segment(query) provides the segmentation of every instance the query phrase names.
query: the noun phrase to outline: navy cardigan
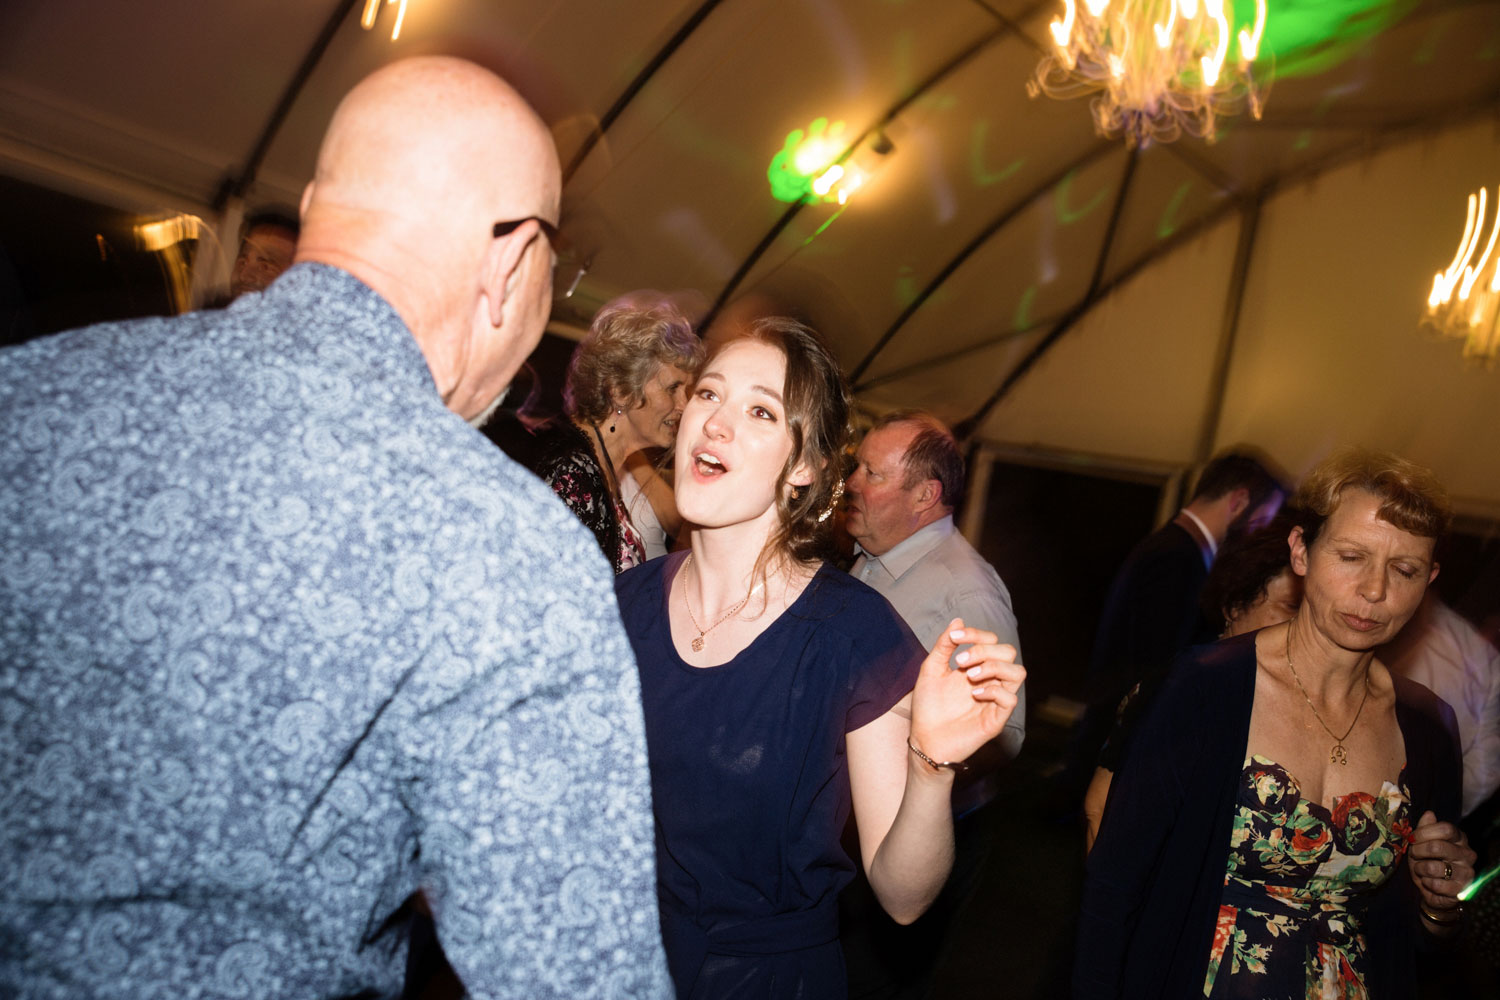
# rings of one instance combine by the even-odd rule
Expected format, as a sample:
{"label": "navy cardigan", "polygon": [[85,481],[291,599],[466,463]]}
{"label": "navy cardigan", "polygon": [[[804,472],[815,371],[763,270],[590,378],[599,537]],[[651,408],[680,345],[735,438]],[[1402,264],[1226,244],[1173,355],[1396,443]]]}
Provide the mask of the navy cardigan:
{"label": "navy cardigan", "polygon": [[[1239,778],[1244,759],[1256,681],[1255,632],[1185,652],[1152,705],[1113,784],[1099,836],[1088,859],[1073,978],[1074,994],[1078,999],[1200,997],[1224,881]],[[1424,686],[1395,676],[1397,720],[1406,746],[1406,783],[1411,793],[1412,824],[1429,808],[1441,820],[1458,821],[1461,770],[1453,711]],[[1377,892],[1365,925],[1370,965],[1367,978],[1372,997],[1409,996],[1415,984],[1414,951],[1422,937],[1415,893],[1404,856],[1397,870]]]}

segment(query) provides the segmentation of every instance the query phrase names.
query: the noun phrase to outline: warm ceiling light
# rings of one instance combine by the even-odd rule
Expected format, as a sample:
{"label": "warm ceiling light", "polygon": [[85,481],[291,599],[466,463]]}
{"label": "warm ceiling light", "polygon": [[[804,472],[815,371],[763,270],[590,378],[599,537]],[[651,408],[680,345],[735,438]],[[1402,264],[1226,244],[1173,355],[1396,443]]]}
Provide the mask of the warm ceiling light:
{"label": "warm ceiling light", "polygon": [[141,248],[151,252],[159,252],[184,241],[198,239],[203,226],[202,220],[195,215],[179,214],[168,218],[144,222],[134,225],[134,233]]}
{"label": "warm ceiling light", "polygon": [[1098,131],[1107,136],[1123,135],[1133,147],[1175,140],[1183,132],[1213,140],[1216,116],[1246,109],[1258,120],[1269,79],[1257,80],[1251,70],[1259,55],[1266,22],[1266,0],[1255,0],[1255,18],[1235,33],[1232,26],[1233,0],[1083,0],[1064,0],[1061,16],[1049,25],[1054,51],[1044,56],[1028,89],[1033,97],[1040,93],[1060,99],[1094,93],[1092,111]]}
{"label": "warm ceiling light", "polygon": [[[365,6],[361,19],[361,26],[368,30],[373,28],[382,0],[366,0]],[[398,6],[395,23],[392,31],[391,40],[395,42],[399,37],[407,7],[407,0],[386,0],[387,4],[394,4]]]}
{"label": "warm ceiling light", "polygon": [[[1457,250],[1447,269],[1435,275],[1423,322],[1444,335],[1464,339],[1463,356],[1492,364],[1500,353],[1500,258],[1495,253],[1497,238],[1500,234],[1500,187],[1495,206],[1487,206],[1487,191],[1483,188],[1469,196],[1465,229]],[[1488,239],[1483,239],[1488,208],[1491,220]]]}
{"label": "warm ceiling light", "polygon": [[845,122],[818,118],[805,129],[796,129],[787,135],[782,148],[773,158],[767,172],[773,197],[783,202],[818,201],[843,205],[867,180],[879,162],[893,151],[895,145],[878,129],[846,153],[849,141]]}
{"label": "warm ceiling light", "polygon": [[[138,245],[143,249],[157,254],[175,313],[182,313],[190,309],[192,288],[192,263],[188,255],[187,242],[200,239],[206,233],[212,235],[199,216],[181,213],[167,218],[140,222],[133,227]],[[101,254],[104,250],[101,237],[95,237],[101,241]]]}

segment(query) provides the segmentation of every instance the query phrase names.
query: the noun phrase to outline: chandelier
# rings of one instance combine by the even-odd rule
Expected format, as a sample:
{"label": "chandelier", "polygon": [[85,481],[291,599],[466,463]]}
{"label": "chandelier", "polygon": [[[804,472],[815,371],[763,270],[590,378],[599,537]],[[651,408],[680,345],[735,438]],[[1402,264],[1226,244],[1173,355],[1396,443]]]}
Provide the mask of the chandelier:
{"label": "chandelier", "polygon": [[1493,363],[1500,352],[1500,267],[1494,251],[1500,228],[1500,187],[1488,238],[1481,254],[1480,247],[1486,222],[1487,192],[1482,187],[1476,194],[1469,194],[1466,225],[1457,252],[1447,269],[1435,275],[1424,322],[1444,335],[1464,339],[1463,357]]}
{"label": "chandelier", "polygon": [[[366,30],[371,30],[375,23],[381,4],[381,0],[367,0],[361,17],[361,25]],[[395,41],[399,39],[407,9],[407,0],[386,0],[388,5],[397,5],[398,8],[390,40]]]}
{"label": "chandelier", "polygon": [[1259,120],[1270,75],[1258,80],[1251,68],[1258,57],[1266,20],[1266,0],[1256,0],[1254,20],[1233,31],[1233,0],[1063,0],[1063,14],[1050,24],[1052,51],[1044,56],[1027,88],[1033,98],[1042,92],[1053,98],[1071,98],[1093,93],[1092,112],[1099,133],[1112,137],[1123,134],[1132,147],[1174,141],[1184,132],[1214,141],[1216,116],[1246,111]]}

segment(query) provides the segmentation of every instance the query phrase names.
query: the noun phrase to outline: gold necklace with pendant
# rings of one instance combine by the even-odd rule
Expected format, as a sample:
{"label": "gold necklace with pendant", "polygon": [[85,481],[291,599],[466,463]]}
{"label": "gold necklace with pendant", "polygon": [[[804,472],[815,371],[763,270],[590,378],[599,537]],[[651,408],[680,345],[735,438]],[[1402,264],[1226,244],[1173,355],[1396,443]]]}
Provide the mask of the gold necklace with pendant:
{"label": "gold necklace with pendant", "polygon": [[[755,589],[753,585],[744,597],[719,619],[705,629],[699,625],[693,612],[688,596],[688,586],[685,578],[683,592],[685,606],[693,626],[698,632],[697,637],[691,640],[691,646],[694,652],[701,652],[704,646],[706,634],[719,626],[743,609],[750,599]],[[691,550],[684,561],[684,572],[693,559]]]}
{"label": "gold necklace with pendant", "polygon": [[1342,766],[1347,766],[1347,753],[1344,743],[1357,723],[1369,693],[1368,675],[1366,676],[1364,693],[1353,720],[1343,736],[1337,736],[1324,720],[1309,696],[1298,675],[1293,664],[1290,649],[1291,633],[1295,618],[1288,625],[1286,644],[1286,654],[1289,668],[1300,692],[1319,723],[1335,742],[1330,752],[1330,763],[1336,763]]}

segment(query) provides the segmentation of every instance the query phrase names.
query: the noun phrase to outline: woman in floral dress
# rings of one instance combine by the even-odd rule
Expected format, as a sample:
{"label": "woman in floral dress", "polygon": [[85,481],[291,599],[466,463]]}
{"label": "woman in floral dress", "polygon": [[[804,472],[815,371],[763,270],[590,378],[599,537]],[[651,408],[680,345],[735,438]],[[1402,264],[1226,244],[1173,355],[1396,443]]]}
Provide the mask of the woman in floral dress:
{"label": "woman in floral dress", "polygon": [[1137,735],[1117,779],[1088,868],[1074,981],[1079,997],[1348,998],[1410,997],[1415,989],[1413,946],[1419,934],[1450,935],[1461,920],[1457,893],[1473,878],[1475,855],[1456,826],[1460,771],[1451,710],[1424,687],[1392,675],[1373,655],[1411,617],[1438,570],[1432,550],[1449,519],[1446,498],[1428,473],[1393,456],[1352,451],[1315,468],[1297,496],[1305,517],[1288,535],[1293,570],[1304,580],[1304,603],[1292,621],[1195,650],[1180,661]]}

